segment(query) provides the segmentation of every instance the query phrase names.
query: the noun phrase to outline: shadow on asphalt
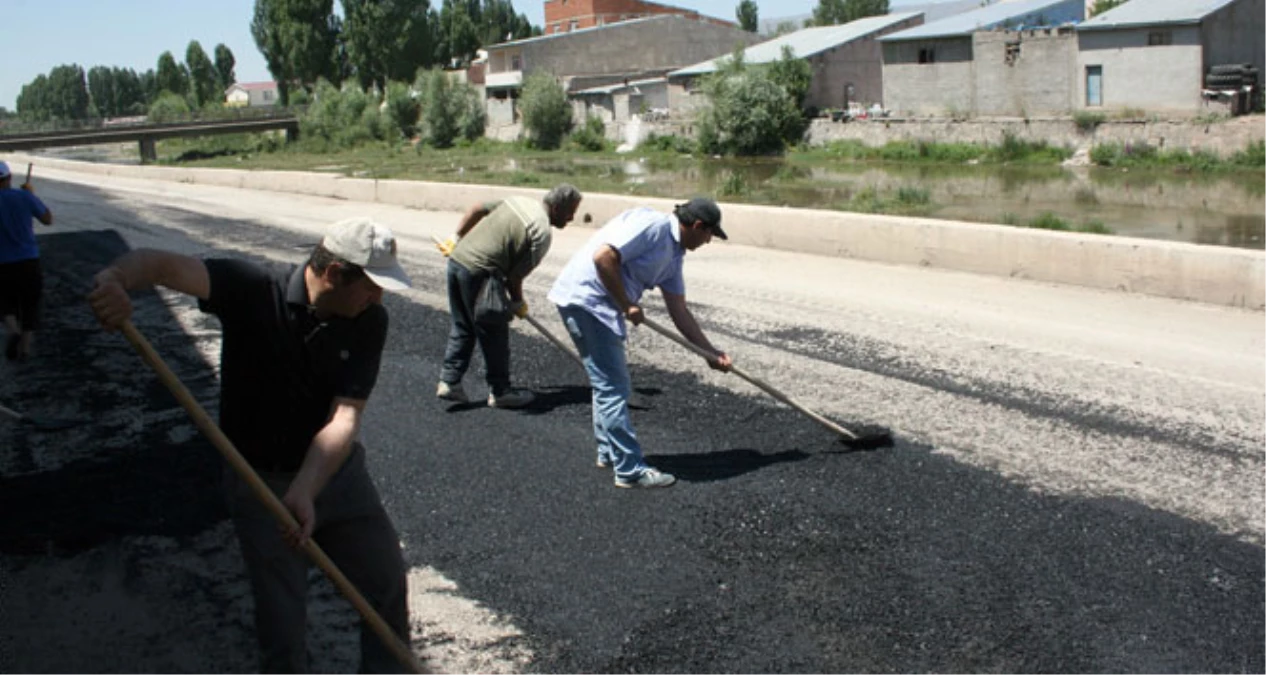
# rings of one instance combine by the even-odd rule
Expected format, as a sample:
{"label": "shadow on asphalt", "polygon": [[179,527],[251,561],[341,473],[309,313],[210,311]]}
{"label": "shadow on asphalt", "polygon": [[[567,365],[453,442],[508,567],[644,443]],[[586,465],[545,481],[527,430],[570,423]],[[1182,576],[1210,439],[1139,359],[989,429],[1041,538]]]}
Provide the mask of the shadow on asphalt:
{"label": "shadow on asphalt", "polygon": [[[108,335],[98,328],[84,300],[93,274],[129,248],[115,231],[91,231],[40,235],[45,282],[44,322],[32,360],[7,367],[2,397],[34,418],[77,420],[83,423],[58,430],[23,424],[0,429],[0,552],[21,555],[71,555],[121,537],[148,535],[183,536],[200,532],[227,516],[219,491],[205,487],[218,484],[222,461],[209,442],[196,432],[178,404],[120,334]],[[163,357],[202,404],[213,412],[218,408],[211,372],[192,338],[170,328],[176,321],[156,293],[134,293],[134,324],[155,341]]]}
{"label": "shadow on asphalt", "polygon": [[693,483],[702,483],[729,479],[776,464],[801,461],[811,456],[799,450],[791,450],[770,454],[765,454],[753,449],[733,449],[720,451],[671,455],[655,455],[648,459],[648,463],[657,468],[672,474],[681,481]]}

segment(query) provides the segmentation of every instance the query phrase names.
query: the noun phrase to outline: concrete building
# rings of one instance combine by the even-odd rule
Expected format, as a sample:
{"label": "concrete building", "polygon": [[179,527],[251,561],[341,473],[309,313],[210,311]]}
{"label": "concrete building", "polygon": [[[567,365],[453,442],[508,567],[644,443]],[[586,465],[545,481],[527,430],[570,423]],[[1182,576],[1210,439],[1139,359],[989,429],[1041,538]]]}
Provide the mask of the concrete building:
{"label": "concrete building", "polygon": [[1130,108],[1169,113],[1199,113],[1207,108],[1202,92],[1205,76],[1213,66],[1225,64],[1253,64],[1260,73],[1263,67],[1264,0],[1132,0],[1076,26],[1078,44],[1076,94],[1078,107],[1094,110]]}
{"label": "concrete building", "polygon": [[545,0],[543,4],[545,21],[544,32],[548,35],[607,25],[623,21],[660,15],[679,15],[713,22],[719,25],[736,26],[732,22],[702,15],[698,11],[642,0]]}
{"label": "concrete building", "polygon": [[484,83],[489,103],[489,115],[491,124],[508,124],[514,120],[513,104],[526,78],[536,71],[547,72],[563,80],[569,92],[658,77],[686,65],[715,57],[752,44],[760,38],[735,26],[681,15],[667,14],[493,45],[486,48],[488,55]]}
{"label": "concrete building", "polygon": [[1076,42],[1072,26],[1084,19],[1084,0],[1010,0],[952,16],[878,38],[883,52],[883,105],[899,115],[934,116],[1003,116],[1066,113],[1073,107]]}
{"label": "concrete building", "polygon": [[245,107],[274,106],[280,101],[276,82],[251,82],[249,83],[236,83],[228,87],[225,91],[225,106],[230,107]]}
{"label": "concrete building", "polygon": [[[825,108],[844,108],[852,104],[867,105],[883,101],[882,56],[878,37],[920,25],[923,20],[921,13],[895,13],[856,20],[847,24],[808,28],[781,36],[745,49],[744,62],[751,64],[769,63],[781,59],[785,47],[796,57],[806,60],[812,68],[812,82],[804,104],[808,107]],[[668,73],[674,111],[696,107],[691,93],[697,91],[696,82],[699,78],[716,71],[726,55]]]}

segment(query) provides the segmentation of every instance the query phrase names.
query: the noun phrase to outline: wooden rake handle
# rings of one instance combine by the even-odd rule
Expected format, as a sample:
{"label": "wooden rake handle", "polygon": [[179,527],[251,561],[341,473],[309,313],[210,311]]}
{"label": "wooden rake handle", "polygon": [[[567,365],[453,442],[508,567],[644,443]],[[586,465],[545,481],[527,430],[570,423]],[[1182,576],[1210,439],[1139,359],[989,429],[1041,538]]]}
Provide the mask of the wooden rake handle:
{"label": "wooden rake handle", "polygon": [[581,369],[587,373],[584,363],[580,356],[576,353],[558,338],[536,319],[529,314],[523,317],[523,318],[559,349],[568,354],[572,359]]}
{"label": "wooden rake handle", "polygon": [[[730,371],[780,401],[797,410],[828,429],[849,440],[858,440],[858,435],[837,424],[817,413],[760,379],[746,373],[736,366],[731,365]],[[642,323],[655,331],[708,360],[713,359],[713,354],[688,341],[649,318],[643,316]]]}
{"label": "wooden rake handle", "polygon": [[[144,360],[156,373],[197,425],[209,438],[234,469],[279,522],[288,528],[298,528],[297,522],[289,511],[241,455],[232,443],[148,342],[129,321],[120,327],[124,335]],[[347,599],[398,659],[415,673],[427,673],[411,650],[392,630],[315,541],[309,538],[303,548],[308,555]]]}

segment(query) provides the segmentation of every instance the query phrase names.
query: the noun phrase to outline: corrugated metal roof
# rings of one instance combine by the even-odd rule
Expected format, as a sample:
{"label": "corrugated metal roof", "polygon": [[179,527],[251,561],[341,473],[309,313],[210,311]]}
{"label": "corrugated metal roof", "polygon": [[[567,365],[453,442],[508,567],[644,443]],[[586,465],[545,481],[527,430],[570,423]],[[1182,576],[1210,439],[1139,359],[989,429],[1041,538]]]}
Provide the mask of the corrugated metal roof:
{"label": "corrugated metal roof", "polygon": [[623,89],[656,84],[667,83],[667,78],[659,77],[632,81],[626,84],[622,82],[603,86],[589,88],[573,92],[569,95],[608,95]]}
{"label": "corrugated metal roof", "polygon": [[[771,40],[748,47],[744,52],[744,62],[749,63],[767,63],[781,59],[783,46],[789,46],[797,58],[806,58],[881,30],[893,25],[920,15],[920,12],[905,12],[863,18],[841,25],[808,28],[780,36]],[[720,60],[730,57],[726,55],[677,70],[669,73],[669,77],[701,75],[717,71]]]}
{"label": "corrugated metal roof", "polygon": [[881,37],[880,41],[894,41],[965,36],[977,31],[991,29],[1003,24],[1050,12],[1045,18],[1044,25],[1056,25],[1064,23],[1081,21],[1084,17],[1084,4],[1082,0],[1010,0],[997,3],[975,10],[958,14],[933,22]]}
{"label": "corrugated metal roof", "polygon": [[1078,26],[1078,30],[1108,30],[1124,27],[1163,24],[1196,24],[1201,22],[1204,18],[1237,0],[1131,0],[1122,5],[1087,20]]}

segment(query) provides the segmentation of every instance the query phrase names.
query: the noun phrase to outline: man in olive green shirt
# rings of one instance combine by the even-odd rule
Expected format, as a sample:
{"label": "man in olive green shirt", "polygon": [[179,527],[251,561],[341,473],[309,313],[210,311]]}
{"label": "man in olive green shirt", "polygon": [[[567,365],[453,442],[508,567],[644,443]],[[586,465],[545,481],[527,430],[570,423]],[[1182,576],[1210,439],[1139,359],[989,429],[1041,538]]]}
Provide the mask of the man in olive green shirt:
{"label": "man in olive green shirt", "polygon": [[488,406],[498,408],[518,408],[528,405],[535,398],[531,392],[510,387],[509,322],[475,320],[475,302],[488,279],[496,274],[504,280],[517,316],[527,316],[527,306],[522,293],[523,280],[537,267],[549,250],[552,239],[552,227],[563,228],[573,219],[582,197],[574,186],[560,183],[539,200],[515,196],[500,201],[475,204],[462,218],[455,236],[437,246],[449,259],[447,270],[447,286],[452,323],[437,391],[437,398],[458,402],[469,401],[461,382],[469,366],[474,347],[478,343],[484,357],[487,383],[489,387]]}

